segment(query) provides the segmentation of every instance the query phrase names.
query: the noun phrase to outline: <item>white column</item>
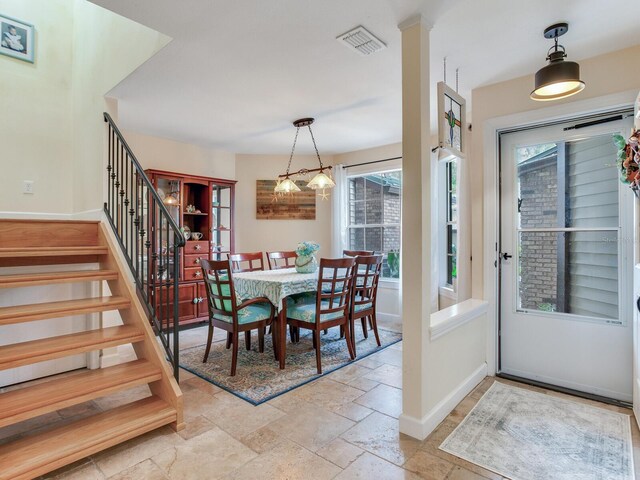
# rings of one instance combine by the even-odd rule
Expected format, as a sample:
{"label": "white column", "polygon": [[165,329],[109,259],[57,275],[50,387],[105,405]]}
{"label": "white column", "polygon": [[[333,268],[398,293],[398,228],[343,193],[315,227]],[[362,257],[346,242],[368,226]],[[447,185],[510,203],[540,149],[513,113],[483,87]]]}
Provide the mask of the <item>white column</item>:
{"label": "white column", "polygon": [[408,19],[399,25],[402,35],[402,97],[403,119],[403,183],[402,240],[403,354],[403,412],[400,418],[400,431],[413,437],[422,438],[422,420],[427,413],[427,350],[429,346],[429,328],[431,308],[431,225],[430,108],[429,57],[429,34],[431,27],[423,17],[419,15]]}

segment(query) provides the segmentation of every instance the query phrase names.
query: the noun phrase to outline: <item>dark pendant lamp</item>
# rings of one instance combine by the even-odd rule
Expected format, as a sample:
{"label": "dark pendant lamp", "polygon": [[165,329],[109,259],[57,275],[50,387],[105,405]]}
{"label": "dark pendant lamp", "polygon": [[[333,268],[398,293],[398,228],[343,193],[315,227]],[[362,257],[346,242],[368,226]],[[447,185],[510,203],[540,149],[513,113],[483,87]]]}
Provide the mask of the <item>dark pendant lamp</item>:
{"label": "dark pendant lamp", "polygon": [[535,89],[530,93],[530,98],[537,101],[545,101],[561,99],[578,93],[585,88],[585,83],[580,80],[580,69],[578,63],[564,60],[566,56],[565,48],[558,44],[558,38],[568,32],[568,23],[558,23],[547,28],[544,32],[545,38],[554,40],[554,46],[549,50],[547,58],[549,64],[537,71],[535,75]]}

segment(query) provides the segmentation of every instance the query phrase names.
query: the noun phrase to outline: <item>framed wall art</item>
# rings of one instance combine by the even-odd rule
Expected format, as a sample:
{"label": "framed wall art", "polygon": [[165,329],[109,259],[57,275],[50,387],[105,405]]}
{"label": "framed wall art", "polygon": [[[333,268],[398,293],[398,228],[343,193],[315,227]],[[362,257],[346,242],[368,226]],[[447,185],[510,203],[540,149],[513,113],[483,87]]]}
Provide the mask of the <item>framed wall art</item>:
{"label": "framed wall art", "polygon": [[28,23],[0,14],[0,54],[16,58],[32,63],[34,63],[35,55],[35,30],[34,26]]}
{"label": "framed wall art", "polygon": [[273,192],[277,181],[273,180],[256,180],[256,218],[270,220],[315,220],[316,216],[316,192],[307,187],[307,181],[296,180],[295,182],[301,191],[290,194],[280,194]]}

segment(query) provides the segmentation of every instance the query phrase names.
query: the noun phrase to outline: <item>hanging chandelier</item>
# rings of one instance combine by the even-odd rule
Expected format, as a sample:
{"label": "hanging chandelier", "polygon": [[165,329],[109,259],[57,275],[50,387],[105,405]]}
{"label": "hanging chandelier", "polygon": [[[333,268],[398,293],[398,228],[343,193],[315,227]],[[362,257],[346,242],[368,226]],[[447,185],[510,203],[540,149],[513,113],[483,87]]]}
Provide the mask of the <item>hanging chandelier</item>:
{"label": "hanging chandelier", "polygon": [[568,32],[568,23],[560,23],[551,26],[544,30],[544,36],[545,38],[554,40],[554,46],[551,47],[547,55],[548,64],[536,72],[535,77],[535,89],[530,93],[530,98],[537,101],[554,100],[564,98],[578,93],[585,88],[585,84],[580,78],[580,70],[578,62],[565,61],[566,55],[564,46],[558,44],[558,38]]}
{"label": "hanging chandelier", "polygon": [[[321,195],[324,200],[327,196],[324,190],[334,188],[335,184],[330,174],[331,166],[325,167],[322,162],[311,127],[315,118],[303,118],[292,122],[296,128],[296,132],[287,168],[286,173],[278,176],[274,192],[280,194],[289,194],[301,191],[299,187],[291,177],[302,176],[306,176],[314,172],[318,173],[307,183],[307,187],[313,190],[323,190]],[[301,169],[295,172],[291,172],[290,169],[300,129],[303,127],[308,127],[320,168],[306,169]],[[328,176],[325,170],[329,171]]]}

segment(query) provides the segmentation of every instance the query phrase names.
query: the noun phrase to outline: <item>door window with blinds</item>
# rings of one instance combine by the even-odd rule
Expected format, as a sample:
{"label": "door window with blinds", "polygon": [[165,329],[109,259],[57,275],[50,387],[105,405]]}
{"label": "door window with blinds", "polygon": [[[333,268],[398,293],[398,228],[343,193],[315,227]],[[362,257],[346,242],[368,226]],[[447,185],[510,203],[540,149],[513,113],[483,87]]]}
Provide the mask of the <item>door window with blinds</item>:
{"label": "door window with blinds", "polygon": [[541,311],[580,315],[609,323],[619,323],[619,220],[619,179],[615,165],[616,151],[610,135],[599,135],[583,139],[516,148],[517,206],[517,307],[519,311]]}

